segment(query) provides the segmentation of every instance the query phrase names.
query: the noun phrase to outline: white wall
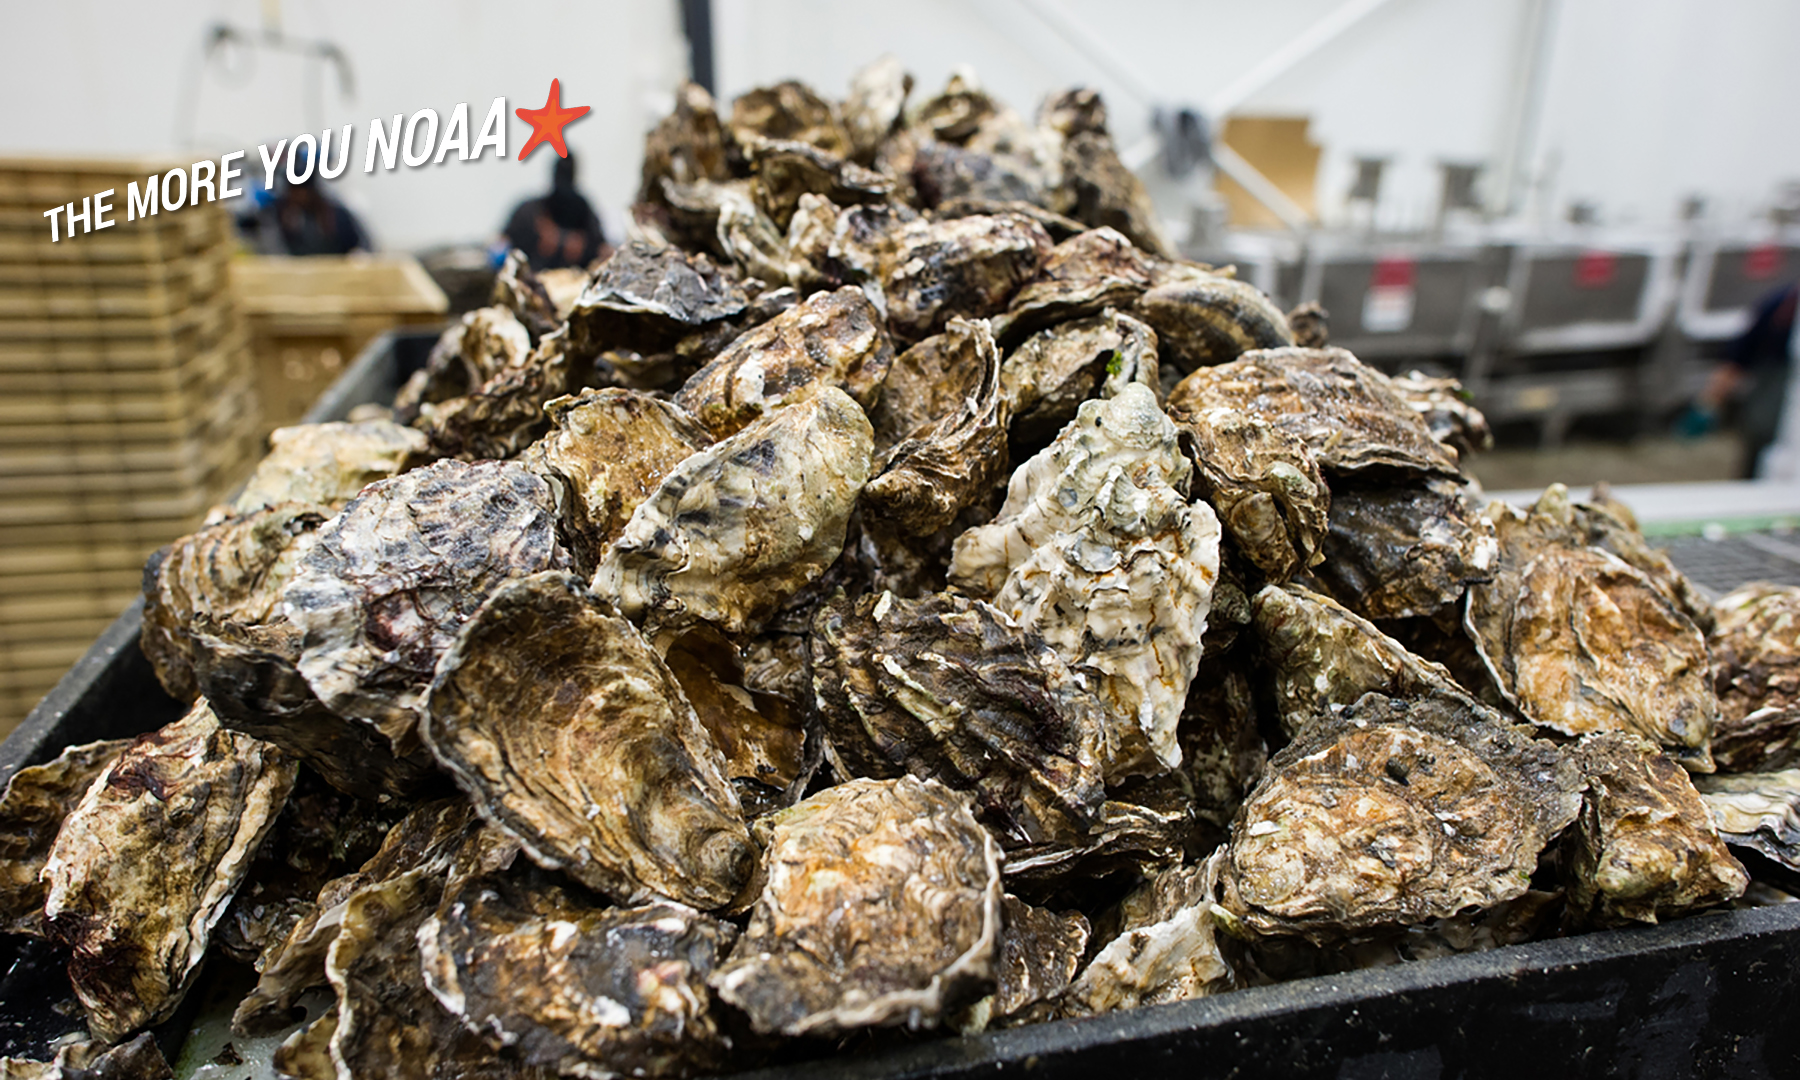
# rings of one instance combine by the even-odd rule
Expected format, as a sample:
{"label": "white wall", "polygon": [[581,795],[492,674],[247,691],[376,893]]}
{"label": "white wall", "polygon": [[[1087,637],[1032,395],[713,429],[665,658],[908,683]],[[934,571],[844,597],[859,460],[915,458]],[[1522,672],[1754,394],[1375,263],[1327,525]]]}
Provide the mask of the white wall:
{"label": "white wall", "polygon": [[[580,185],[618,221],[636,190],[643,130],[668,107],[670,89],[686,73],[687,55],[675,4],[626,0],[511,0],[502,6],[464,0],[385,2],[346,0],[158,0],[154,3],[3,0],[0,4],[0,98],[10,105],[0,126],[0,154],[187,155],[245,149],[250,168],[260,174],[256,146],[327,126],[357,125],[354,162],[334,188],[364,219],[384,247],[410,249],[452,241],[483,241],[496,234],[516,201],[548,188],[553,152],[541,148],[523,165],[515,160],[530,128],[510,110],[543,105],[551,77],[561,78],[563,105],[591,105],[592,111],[566,128],[567,142],[580,158]],[[457,102],[469,102],[475,129],[495,96],[508,98],[509,159],[361,173],[362,142],[370,119],[434,107],[445,122]],[[356,82],[354,100],[342,100],[333,75],[314,62],[259,50],[201,64],[202,33],[216,21],[260,31],[265,8],[273,8],[288,35],[333,40],[350,58]]]}

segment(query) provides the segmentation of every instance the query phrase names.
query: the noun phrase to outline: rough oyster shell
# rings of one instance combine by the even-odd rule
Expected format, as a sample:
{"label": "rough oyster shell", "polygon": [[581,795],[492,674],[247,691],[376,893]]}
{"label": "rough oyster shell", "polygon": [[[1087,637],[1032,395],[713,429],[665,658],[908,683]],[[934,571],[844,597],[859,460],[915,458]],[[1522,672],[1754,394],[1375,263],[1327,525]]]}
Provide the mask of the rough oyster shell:
{"label": "rough oyster shell", "polygon": [[766,884],[731,955],[709,980],[721,997],[747,1013],[757,1032],[826,1036],[871,1026],[932,1027],[960,1000],[991,984],[1001,931],[1000,849],[972,816],[969,796],[909,776],[891,780],[858,779],[827,789],[756,824],[765,855]]}
{"label": "rough oyster shell", "polygon": [[873,433],[859,405],[836,387],[824,387],[811,397],[783,408],[685,460],[668,474],[648,500],[639,506],[595,573],[594,588],[635,620],[651,616],[663,621],[705,619],[734,634],[758,627],[797,589],[821,575],[840,554],[849,517],[870,472]]}
{"label": "rough oyster shell", "polygon": [[[1409,406],[1421,415],[1435,438],[1463,454],[1490,449],[1493,444],[1493,434],[1486,418],[1471,402],[1470,397],[1459,381],[1453,378],[1432,378],[1415,370],[1404,375],[1390,378],[1389,385]],[[1299,312],[1290,313],[1290,320]]]}
{"label": "rough oyster shell", "polygon": [[530,267],[529,258],[524,251],[514,248],[508,251],[496,276],[490,297],[490,304],[510,309],[527,330],[534,343],[558,328],[564,317],[559,315],[555,304],[540,277]]}
{"label": "rough oyster shell", "polygon": [[179,721],[136,740],[103,770],[67,817],[42,868],[48,935],[72,949],[69,976],[95,1035],[111,1042],[169,1017],[194,978],[214,926],[233,897],[259,844],[279,813],[295,778],[295,763],[269,745],[222,728],[203,701]]}
{"label": "rough oyster shell", "polygon": [[880,276],[890,328],[898,338],[913,342],[937,332],[955,315],[977,318],[1000,314],[1023,284],[1035,278],[1052,247],[1050,238],[1034,220],[1011,214],[963,217],[945,221],[917,221],[901,226],[891,241],[892,249],[880,263]]}
{"label": "rough oyster shell", "polygon": [[712,442],[709,435],[685,410],[670,402],[641,392],[617,388],[586,389],[575,395],[556,398],[545,406],[553,430],[527,449],[519,462],[552,482],[558,490],[563,530],[579,566],[594,567],[637,509],[676,465]]}
{"label": "rough oyster shell", "polygon": [[702,181],[724,181],[730,178],[726,135],[711,95],[702,87],[692,81],[685,81],[676,89],[674,109],[646,136],[638,198],[639,202],[661,202],[665,179],[681,185]]}
{"label": "rough oyster shell", "polygon": [[560,329],[545,336],[524,360],[503,368],[465,394],[440,403],[423,403],[413,424],[426,433],[433,457],[452,457],[467,461],[513,457],[549,428],[543,405],[570,389],[571,379],[566,336]]}
{"label": "rough oyster shell", "polygon": [[1575,818],[1580,808],[1581,773],[1557,748],[1504,723],[1484,706],[1440,696],[1405,701],[1370,693],[1330,722],[1315,723],[1270,760],[1269,774],[1240,810],[1220,872],[1221,904],[1254,933],[1299,935],[1319,943],[1376,927],[1408,925],[1510,900],[1526,891],[1542,850]]}
{"label": "rough oyster shell", "polygon": [[973,138],[982,127],[1001,112],[1001,107],[985,92],[974,72],[965,66],[953,71],[944,88],[937,94],[918,103],[907,117],[907,124],[924,135],[942,142],[960,145]]}
{"label": "rough oyster shell", "polygon": [[[1219,405],[1249,411],[1298,438],[1312,452],[1324,472],[1336,474],[1378,469],[1418,476],[1460,477],[1455,452],[1436,440],[1422,418],[1391,389],[1385,376],[1342,349],[1276,348],[1249,352],[1231,363],[1196,369],[1170,393],[1167,405],[1172,416],[1190,416]],[[1165,347],[1170,343],[1166,331],[1152,320]]]}
{"label": "rough oyster shell", "polygon": [[1121,904],[1126,915],[1121,932],[1098,951],[1064,996],[1060,1007],[1064,1016],[1092,1015],[1113,1010],[1197,998],[1233,988],[1235,975],[1216,942],[1219,916],[1211,898],[1218,875],[1218,857],[1197,865],[1164,869],[1145,882]]}
{"label": "rough oyster shell", "polygon": [[636,908],[606,909],[582,902],[558,887],[492,875],[474,879],[446,896],[417,932],[425,983],[440,1004],[495,1050],[508,1049],[519,1061],[567,1076],[685,1076],[722,1067],[729,1042],[705,981],[737,936],[737,928],[678,904],[656,903]]}
{"label": "rough oyster shell", "polygon": [[1133,313],[1155,329],[1163,346],[1159,355],[1164,366],[1177,375],[1235,361],[1247,352],[1291,346],[1294,342],[1285,317],[1262,292],[1246,282],[1211,273],[1184,273],[1151,288],[1139,297]]}
{"label": "rough oyster shell", "polygon": [[0,801],[0,932],[43,936],[45,888],[40,876],[66,817],[81,800],[95,779],[131,744],[128,739],[101,741],[68,747],[49,763],[21,768],[8,783]]}
{"label": "rough oyster shell", "polygon": [[1312,455],[1296,435],[1238,407],[1216,405],[1192,410],[1170,409],[1170,415],[1192,441],[1192,459],[1196,468],[1196,492],[1214,506],[1225,529],[1244,558],[1277,583],[1323,560],[1331,495]]}
{"label": "rough oyster shell", "polygon": [[748,145],[753,178],[752,191],[757,204],[779,230],[786,232],[803,195],[823,195],[837,205],[883,202],[893,190],[894,182],[881,174],[805,142],[764,138]]}
{"label": "rough oyster shell", "polygon": [[1800,588],[1756,582],[1734,590],[1718,601],[1716,622],[1708,638],[1713,681],[1722,714],[1711,741],[1712,756],[1722,772],[1771,772],[1800,764]]}
{"label": "rough oyster shell", "polygon": [[1791,870],[1800,871],[1800,768],[1769,772],[1705,775],[1691,778],[1721,838],[1730,845],[1749,848]]}
{"label": "rough oyster shell", "polygon": [[1086,231],[1057,244],[1046,257],[1040,275],[1018,291],[1005,314],[995,321],[997,336],[1010,343],[1043,328],[1073,318],[1095,314],[1109,307],[1127,309],[1153,284],[1155,269],[1151,260],[1116,230],[1105,227]]}
{"label": "rough oyster shell", "polygon": [[521,841],[533,859],[621,902],[638,902],[654,893],[707,909],[726,906],[748,882],[756,861],[735,791],[724,776],[724,761],[668,668],[632,626],[568,574],[549,571],[503,584],[468,622],[438,667],[423,733],[428,746],[495,824]]}
{"label": "rough oyster shell", "polygon": [[1088,687],[1038,637],[1020,630],[990,604],[945,593],[909,601],[885,592],[853,603],[842,598],[822,608],[813,632],[813,676],[833,767],[840,776],[894,777],[907,772],[975,793],[976,807],[1007,846],[1049,841],[1078,845],[1097,823],[1104,794],[1099,757],[1105,722],[1090,699]]}
{"label": "rough oyster shell", "polygon": [[[1329,344],[1329,314],[1323,306],[1314,300],[1298,305],[1287,313],[1287,321],[1296,345],[1303,348],[1326,348]],[[1427,416],[1434,434],[1445,440],[1428,411]],[[1481,415],[1470,408],[1470,413],[1477,418]],[[1407,396],[1402,388],[1396,384],[1396,390]],[[1455,380],[1442,380],[1454,384]],[[1412,376],[1423,378],[1415,372]],[[1416,403],[1409,396],[1409,403]],[[1485,418],[1481,421],[1485,428]]]}
{"label": "rough oyster shell", "polygon": [[787,79],[772,86],[752,89],[733,100],[729,130],[739,144],[749,146],[762,139],[776,139],[803,142],[840,156],[849,153],[849,142],[831,104],[801,82]]}
{"label": "rough oyster shell", "polygon": [[726,637],[704,624],[698,624],[665,644],[658,642],[662,656],[722,756],[724,772],[736,788],[747,819],[791,802],[787,794],[806,772],[805,733],[796,703],[805,704],[809,697],[789,698],[747,687],[744,666],[735,646]]}
{"label": "rough oyster shell", "polygon": [[1748,887],[1748,876],[1722,843],[1708,809],[1683,768],[1660,754],[1652,743],[1631,733],[1612,731],[1584,738],[1572,754],[1588,785],[1578,826],[1566,837],[1568,892],[1571,915],[1582,921],[1602,925],[1657,921],[1736,898]]}
{"label": "rough oyster shell", "polygon": [[817,293],[736,339],[682,386],[673,399],[717,439],[728,437],[766,414],[828,386],[838,387],[867,409],[879,398],[894,352],[880,315],[859,287],[846,286],[833,292]]}
{"label": "rough oyster shell", "polygon": [[568,346],[573,356],[593,356],[610,349],[629,349],[648,355],[672,347],[676,340],[690,331],[741,313],[749,303],[744,291],[703,254],[689,255],[676,248],[633,242],[621,247],[604,263],[571,309],[568,324]]}
{"label": "rough oyster shell", "polygon": [[375,725],[403,755],[417,747],[415,728],[424,693],[439,659],[460,627],[493,589],[506,579],[571,564],[557,540],[554,501],[545,480],[514,462],[441,462],[371,486],[322,529],[283,593],[286,616],[304,635],[298,667],[321,702],[338,714]]}
{"label": "rough oyster shell", "polygon": [[1112,399],[1083,403],[1074,422],[1047,448],[1015,472],[999,516],[957,538],[950,573],[952,582],[975,593],[995,595],[995,605],[1050,644],[1074,666],[1093,666],[1101,676],[1098,692],[1111,718],[1103,760],[1108,780],[1180,764],[1176,725],[1201,653],[1201,639],[1219,566],[1219,525],[1210,507],[1185,501],[1190,467],[1177,442],[1177,433],[1148,388],[1134,382]]}
{"label": "rough oyster shell", "polygon": [[1601,483],[1594,486],[1589,501],[1572,503],[1573,523],[1587,543],[1612,553],[1641,572],[1703,633],[1711,633],[1715,614],[1713,602],[1677,568],[1663,551],[1650,547],[1629,507],[1611,496],[1608,485]]}
{"label": "rough oyster shell", "polygon": [[1171,258],[1177,253],[1162,232],[1155,206],[1141,180],[1121,161],[1110,136],[1103,130],[1078,130],[1064,142],[1061,157],[1061,178],[1051,207],[1092,227],[1112,227],[1131,240],[1136,246],[1158,257]]}
{"label": "rough oyster shell", "polygon": [[857,71],[851,78],[849,92],[840,107],[840,117],[850,144],[850,156],[865,164],[869,163],[882,143],[895,129],[902,119],[906,100],[915,84],[898,58],[885,54]]}
{"label": "rough oyster shell", "polygon": [[[910,167],[914,199],[918,205],[934,210],[939,220],[1011,208],[1044,224],[1040,214],[1055,220],[1061,217],[1034,205],[1045,201],[1045,178],[1035,162],[1010,154],[996,154],[927,139],[918,146]],[[1082,223],[1063,218],[1080,231]]]}
{"label": "rough oyster shell", "polygon": [[1080,970],[1091,931],[1088,919],[1079,912],[1060,913],[1029,904],[1007,893],[1002,900],[1003,928],[995,972],[995,993],[975,1003],[958,1020],[958,1028],[966,1034],[979,1031],[991,1025],[1009,1026],[1051,1018],[1056,1003]]}
{"label": "rough oyster shell", "polygon": [[874,432],[876,453],[883,454],[914,433],[955,414],[976,391],[986,371],[978,351],[979,342],[972,330],[975,322],[967,322],[967,329],[952,336],[947,331],[924,339],[898,355],[891,366],[881,398],[868,413]]}
{"label": "rough oyster shell", "polygon": [[1148,326],[1109,308],[1096,316],[1069,320],[1030,336],[1006,358],[1000,379],[1011,419],[1009,425],[1012,446],[1034,453],[1048,443],[1074,416],[1081,403],[1093,397],[1113,397],[1134,381],[1157,391],[1159,387],[1156,335]]}
{"label": "rough oyster shell", "polygon": [[368,484],[392,476],[422,460],[429,446],[424,433],[383,419],[354,422],[332,422],[279,428],[269,435],[270,448],[233,504],[234,512],[245,514],[286,502],[310,503],[338,510]]}
{"label": "rough oyster shell", "polygon": [[416,420],[425,405],[443,403],[472,392],[507,371],[523,364],[534,348],[529,331],[508,307],[489,306],[464,314],[460,322],[447,328],[434,346],[423,369],[415,373],[400,389],[394,401],[395,420],[409,424]]}
{"label": "rough oyster shell", "polygon": [[914,536],[928,536],[949,525],[959,513],[996,487],[1007,465],[1006,438],[1009,412],[1002,392],[1000,356],[985,320],[970,322],[957,317],[946,328],[943,350],[976,366],[974,381],[957,407],[930,425],[919,428],[884,452],[861,498],[868,515]]}
{"label": "rough oyster shell", "polygon": [[1433,477],[1422,482],[1403,485],[1364,485],[1345,477],[1333,486],[1323,562],[1314,569],[1315,576],[1333,595],[1365,617],[1379,621],[1429,616],[1461,598],[1469,585],[1489,581],[1500,554],[1492,522],[1472,506],[1458,482]]}

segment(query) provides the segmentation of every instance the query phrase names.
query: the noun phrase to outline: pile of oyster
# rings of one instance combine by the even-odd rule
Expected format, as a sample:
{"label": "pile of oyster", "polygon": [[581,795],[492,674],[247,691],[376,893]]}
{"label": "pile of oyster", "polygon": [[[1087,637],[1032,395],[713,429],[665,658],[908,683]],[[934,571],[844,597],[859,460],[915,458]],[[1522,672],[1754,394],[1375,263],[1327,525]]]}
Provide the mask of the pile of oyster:
{"label": "pile of oyster", "polygon": [[[62,945],[91,1037],[38,1074],[148,1074],[146,1029],[170,1017],[209,955],[253,964],[259,978],[233,1020],[244,1034],[293,1028],[276,1061],[292,1077],[693,1076],[857,1051],[925,1029],[973,1032],[1674,916],[1738,900],[1751,881],[1728,843],[1774,875],[1800,870],[1800,596],[1756,587],[1712,603],[1646,542],[1621,504],[1550,489],[1530,508],[1480,503],[1464,465],[1488,429],[1450,380],[1387,376],[1326,343],[1322,311],[1283,313],[1230,273],[1175,258],[1091,91],[1056,95],[1028,122],[961,76],[922,101],[896,63],[881,61],[835,103],[794,82],[748,92],[723,112],[694,85],[648,138],[635,239],[578,279],[535,275],[515,253],[485,307],[450,329],[386,417],[285,429],[243,495],[146,567],[143,649],[187,716],[139,739],[78,746],[15,777],[0,805],[0,919]],[[295,1029],[296,1003],[321,987],[334,1004]]]}

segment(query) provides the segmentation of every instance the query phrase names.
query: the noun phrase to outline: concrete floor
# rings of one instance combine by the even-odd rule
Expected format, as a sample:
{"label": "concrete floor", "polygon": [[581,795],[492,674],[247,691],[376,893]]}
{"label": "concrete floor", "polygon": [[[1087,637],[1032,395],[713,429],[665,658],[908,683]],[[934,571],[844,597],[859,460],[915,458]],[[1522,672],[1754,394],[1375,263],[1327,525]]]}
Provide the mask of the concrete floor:
{"label": "concrete floor", "polygon": [[1734,434],[1724,433],[1697,438],[1649,437],[1630,442],[1571,442],[1555,449],[1501,448],[1474,456],[1468,468],[1488,491],[1537,488],[1556,482],[1580,487],[1597,483],[1667,483],[1737,479],[1742,444]]}

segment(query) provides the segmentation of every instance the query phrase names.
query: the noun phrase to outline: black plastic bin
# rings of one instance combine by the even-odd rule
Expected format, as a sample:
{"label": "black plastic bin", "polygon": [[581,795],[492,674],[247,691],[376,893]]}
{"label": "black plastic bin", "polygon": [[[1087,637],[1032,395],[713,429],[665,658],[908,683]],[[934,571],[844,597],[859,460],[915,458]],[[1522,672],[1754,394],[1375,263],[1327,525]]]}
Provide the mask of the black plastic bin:
{"label": "black plastic bin", "polygon": [[[1578,1076],[1774,1078],[1800,1076],[1800,998],[1800,903],[1709,914],[1666,925],[1585,935],[1231,993],[1212,998],[963,1038],[922,1038],[915,1044],[751,1074],[762,1078],[877,1080],[1024,1075],[1033,1077],[1304,1078],[1541,1078]],[[0,748],[0,784],[22,766],[48,760],[66,744],[151,730],[178,715],[137,648],[141,601],[119,618]],[[359,403],[387,400],[431,345],[432,335],[390,334],[374,341],[305,419],[340,419]],[[22,955],[0,981],[5,996],[32,994],[32,979],[45,979],[42,956]]]}

